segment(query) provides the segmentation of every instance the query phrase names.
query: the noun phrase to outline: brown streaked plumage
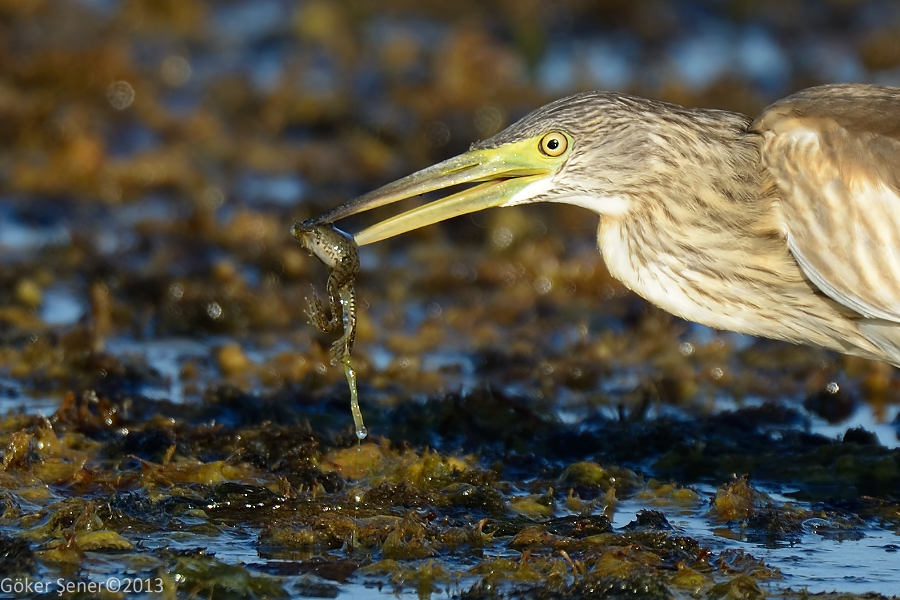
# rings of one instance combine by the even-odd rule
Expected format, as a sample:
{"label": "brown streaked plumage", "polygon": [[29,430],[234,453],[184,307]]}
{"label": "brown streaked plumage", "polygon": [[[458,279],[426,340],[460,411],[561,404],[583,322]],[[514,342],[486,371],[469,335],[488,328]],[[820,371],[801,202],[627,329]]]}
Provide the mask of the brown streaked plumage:
{"label": "brown streaked plumage", "polygon": [[616,93],[590,92],[559,100],[539,109],[469,151],[354,200],[311,222],[324,223],[418,194],[469,182],[480,184],[374,225],[353,236],[361,246],[460,214],[492,207],[546,201],[569,203],[588,208],[601,215],[597,241],[611,274],[643,297],[678,316],[717,328],[822,347],[900,365],[900,89],[847,83],[807,89],[769,106],[757,120],[736,113],[684,107]]}

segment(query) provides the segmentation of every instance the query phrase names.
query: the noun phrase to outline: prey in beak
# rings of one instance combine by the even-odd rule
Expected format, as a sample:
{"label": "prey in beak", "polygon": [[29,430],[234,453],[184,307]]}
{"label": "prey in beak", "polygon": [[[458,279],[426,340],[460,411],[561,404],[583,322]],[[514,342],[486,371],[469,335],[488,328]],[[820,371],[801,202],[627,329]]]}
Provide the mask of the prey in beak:
{"label": "prey in beak", "polygon": [[301,226],[308,227],[331,223],[346,217],[426,193],[444,189],[463,184],[478,184],[471,187],[379,222],[353,235],[356,245],[363,246],[454,217],[493,207],[505,206],[527,202],[547,190],[553,177],[567,157],[572,144],[567,134],[560,131],[553,132],[514,141],[493,148],[475,148],[465,153],[422,170],[350,201],[317,218],[305,221]]}
{"label": "prey in beak", "polygon": [[[346,203],[318,218],[295,224],[290,232],[306,248],[332,269],[328,282],[332,319],[327,319],[320,301],[309,298],[309,316],[320,331],[331,332],[342,321],[345,334],[335,344],[335,359],[342,363],[351,393],[351,408],[358,438],[363,439],[367,434],[358,402],[356,375],[350,356],[355,334],[356,306],[353,281],[359,269],[356,247],[372,243],[457,216],[492,207],[526,202],[544,193],[567,156],[570,141],[566,134],[556,131],[537,137],[519,138],[493,147],[477,148],[406,177]],[[339,219],[429,192],[440,190],[462,184],[476,184],[469,188],[377,223],[350,237],[333,227],[332,223]]]}

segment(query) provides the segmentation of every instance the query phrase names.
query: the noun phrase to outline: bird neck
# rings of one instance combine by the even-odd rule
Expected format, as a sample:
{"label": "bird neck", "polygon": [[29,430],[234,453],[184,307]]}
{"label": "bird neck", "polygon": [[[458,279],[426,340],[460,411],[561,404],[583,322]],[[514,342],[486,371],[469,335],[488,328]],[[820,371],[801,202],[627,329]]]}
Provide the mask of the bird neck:
{"label": "bird neck", "polygon": [[630,258],[618,262],[622,269],[632,262],[644,265],[667,264],[671,269],[728,272],[738,264],[755,264],[767,261],[775,254],[786,261],[789,257],[778,227],[775,197],[769,193],[768,176],[760,159],[762,137],[747,132],[749,119],[738,114],[694,110],[688,119],[677,113],[644,125],[642,162],[632,170],[636,177],[621,177],[614,195],[625,198],[629,210],[616,214],[604,214],[600,230],[601,246],[608,236],[609,251],[627,250]]}

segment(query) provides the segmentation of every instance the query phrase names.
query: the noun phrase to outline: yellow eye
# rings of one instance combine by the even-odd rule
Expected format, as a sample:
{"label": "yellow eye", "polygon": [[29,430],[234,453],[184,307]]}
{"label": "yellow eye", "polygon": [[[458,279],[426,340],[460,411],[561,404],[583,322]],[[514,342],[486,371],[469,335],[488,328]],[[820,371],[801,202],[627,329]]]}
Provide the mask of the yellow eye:
{"label": "yellow eye", "polygon": [[561,155],[567,150],[568,144],[568,140],[565,135],[560,132],[550,132],[542,137],[539,144],[539,147],[542,153],[551,157],[557,157]]}

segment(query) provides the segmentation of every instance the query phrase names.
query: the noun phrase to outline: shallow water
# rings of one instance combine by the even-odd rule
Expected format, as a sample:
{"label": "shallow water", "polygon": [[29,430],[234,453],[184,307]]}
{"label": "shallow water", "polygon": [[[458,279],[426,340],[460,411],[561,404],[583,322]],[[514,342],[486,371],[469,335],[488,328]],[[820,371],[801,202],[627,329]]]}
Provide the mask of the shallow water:
{"label": "shallow water", "polygon": [[[704,517],[706,507],[702,506],[695,512],[683,512],[672,518],[672,524],[681,531],[695,537],[715,550],[740,549],[762,559],[769,565],[780,570],[782,577],[772,584],[776,588],[806,589],[812,594],[838,591],[861,594],[873,592],[891,595],[897,593],[897,583],[900,579],[900,566],[896,554],[897,533],[872,526],[848,532],[816,532],[813,527],[790,539],[769,543],[752,540],[732,530],[727,536],[712,534],[718,527],[711,519]],[[618,508],[614,524],[619,527],[626,525],[643,506],[640,502],[624,501]],[[774,499],[780,502],[791,502],[800,507],[809,509],[810,505],[767,490]],[[698,489],[711,499],[716,491],[699,485]]]}

